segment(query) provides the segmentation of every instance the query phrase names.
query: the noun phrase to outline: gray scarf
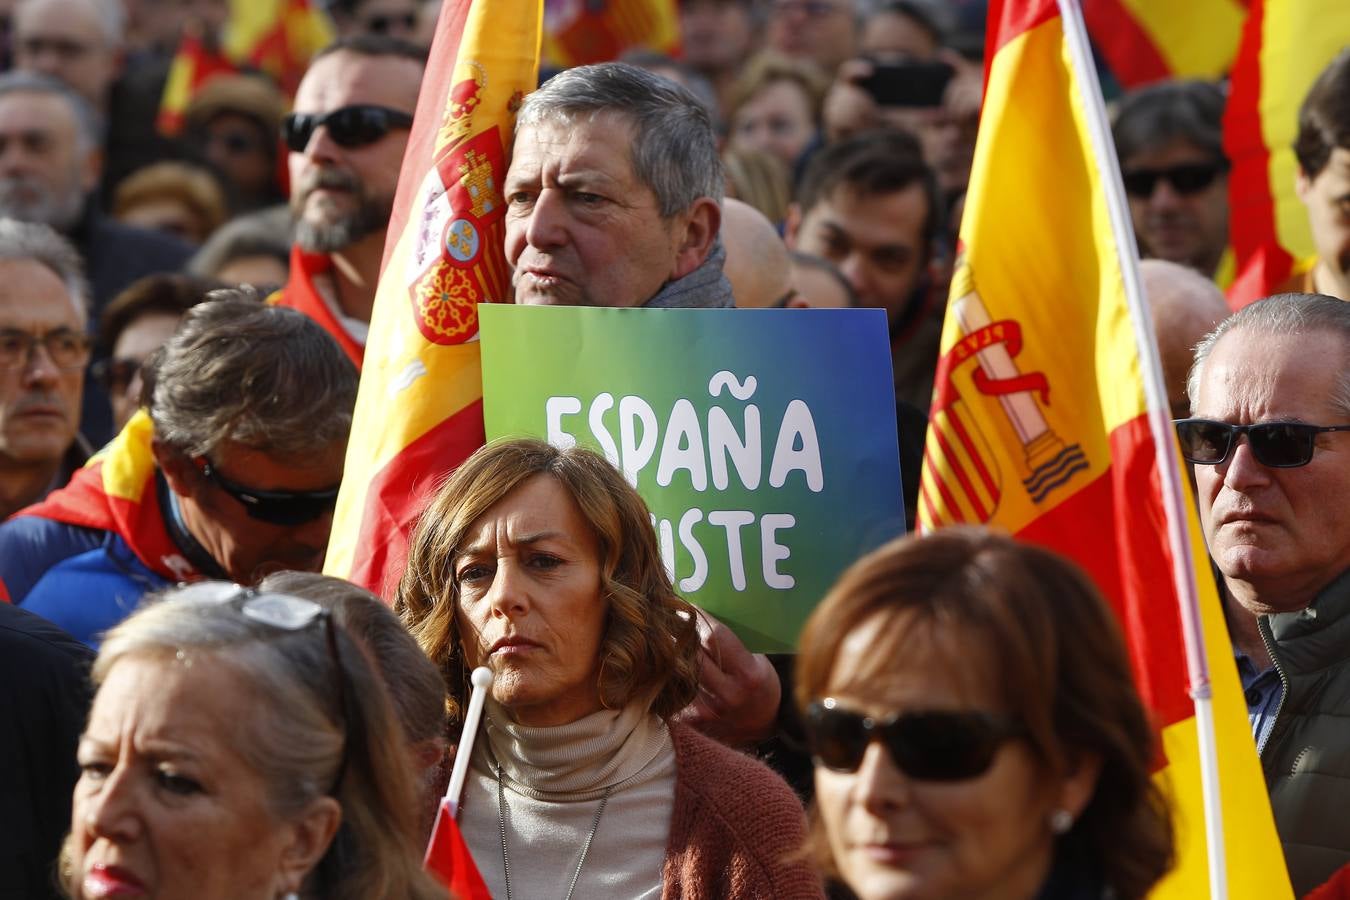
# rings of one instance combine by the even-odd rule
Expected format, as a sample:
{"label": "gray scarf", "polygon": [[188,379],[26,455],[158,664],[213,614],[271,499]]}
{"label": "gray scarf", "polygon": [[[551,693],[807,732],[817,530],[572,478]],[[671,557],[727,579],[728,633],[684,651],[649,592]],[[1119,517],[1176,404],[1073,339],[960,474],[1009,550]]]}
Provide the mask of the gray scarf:
{"label": "gray scarf", "polygon": [[729,308],[735,305],[730,283],[723,273],[726,252],[719,234],[708,258],[697,268],[684,277],[665,283],[655,296],[644,304],[642,308]]}

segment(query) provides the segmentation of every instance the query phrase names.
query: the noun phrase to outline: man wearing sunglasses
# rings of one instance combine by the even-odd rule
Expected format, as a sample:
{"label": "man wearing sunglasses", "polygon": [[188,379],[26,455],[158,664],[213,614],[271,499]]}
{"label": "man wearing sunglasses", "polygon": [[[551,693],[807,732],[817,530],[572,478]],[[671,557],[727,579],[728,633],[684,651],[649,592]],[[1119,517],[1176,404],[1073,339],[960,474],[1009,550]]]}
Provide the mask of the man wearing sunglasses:
{"label": "man wearing sunglasses", "polygon": [[1232,266],[1225,254],[1228,242],[1227,162],[1222,145],[1223,92],[1215,85],[1200,81],[1161,82],[1133,92],[1122,101],[1113,125],[1114,140],[1141,255],[1171,261],[1196,269],[1208,278],[1231,278],[1231,272],[1220,272],[1221,264]]}
{"label": "man wearing sunglasses", "polygon": [[1341,816],[1350,799],[1350,637],[1350,304],[1320,295],[1284,294],[1254,303],[1223,322],[1199,344],[1189,386],[1193,417],[1176,422],[1182,453],[1194,466],[1200,512],[1209,551],[1222,577],[1229,608],[1229,623],[1277,824],[1297,894],[1301,896],[1350,860],[1350,835]]}
{"label": "man wearing sunglasses", "polygon": [[359,368],[362,359],[397,182],[425,64],[425,52],[412,45],[390,37],[366,35],[339,40],[316,55],[297,90],[293,112],[283,120],[282,134],[290,152],[291,210],[296,232],[288,282],[273,301],[303,311],[326,329]]}
{"label": "man wearing sunglasses", "polygon": [[357,373],[335,342],[312,320],[293,310],[265,305],[251,288],[216,292],[186,313],[179,329],[147,364],[141,412],[68,486],[0,526],[0,596],[47,618],[89,645],[134,609],[142,594],[174,582],[213,578],[251,585],[274,570],[319,570],[326,548],[355,398]]}

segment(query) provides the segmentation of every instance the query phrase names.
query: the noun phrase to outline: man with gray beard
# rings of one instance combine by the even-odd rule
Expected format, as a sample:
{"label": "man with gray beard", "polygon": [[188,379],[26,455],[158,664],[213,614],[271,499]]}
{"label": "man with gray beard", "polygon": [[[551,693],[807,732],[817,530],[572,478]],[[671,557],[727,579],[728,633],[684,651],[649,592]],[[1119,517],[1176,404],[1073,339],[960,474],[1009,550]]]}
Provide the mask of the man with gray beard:
{"label": "man with gray beard", "polygon": [[290,151],[291,209],[295,227],[289,282],[270,301],[304,312],[329,331],[358,368],[361,364],[397,182],[425,64],[425,51],[394,38],[362,36],[339,40],[322,51],[310,65],[297,91],[293,112],[283,121],[283,136]]}
{"label": "man with gray beard", "polygon": [[91,285],[95,319],[112,296],[143,275],[180,269],[192,251],[190,247],[173,237],[127,226],[103,217],[89,199],[102,172],[97,119],[85,101],[69,87],[49,76],[17,71],[0,75],[0,216],[50,226],[71,240],[84,260]]}
{"label": "man with gray beard", "polygon": [[[91,290],[91,319],[96,321],[110,299],[134,281],[146,275],[176,271],[185,264],[193,248],[172,236],[124,225],[101,214],[91,196],[100,179],[102,159],[97,121],[87,103],[67,85],[45,75],[18,71],[0,74],[0,216],[52,227],[72,242],[83,260]],[[112,418],[105,391],[91,380],[86,380],[81,432],[97,445],[112,436]]]}

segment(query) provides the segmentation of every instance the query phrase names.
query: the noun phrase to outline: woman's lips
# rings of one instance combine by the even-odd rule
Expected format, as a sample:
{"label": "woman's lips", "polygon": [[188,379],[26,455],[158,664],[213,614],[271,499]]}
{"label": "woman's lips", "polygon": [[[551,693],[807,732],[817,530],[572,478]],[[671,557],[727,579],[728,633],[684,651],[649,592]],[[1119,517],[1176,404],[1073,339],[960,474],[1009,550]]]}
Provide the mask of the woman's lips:
{"label": "woman's lips", "polygon": [[130,897],[146,894],[145,885],[134,875],[121,867],[100,865],[92,866],[84,878],[82,887],[86,896],[93,898],[110,898]]}

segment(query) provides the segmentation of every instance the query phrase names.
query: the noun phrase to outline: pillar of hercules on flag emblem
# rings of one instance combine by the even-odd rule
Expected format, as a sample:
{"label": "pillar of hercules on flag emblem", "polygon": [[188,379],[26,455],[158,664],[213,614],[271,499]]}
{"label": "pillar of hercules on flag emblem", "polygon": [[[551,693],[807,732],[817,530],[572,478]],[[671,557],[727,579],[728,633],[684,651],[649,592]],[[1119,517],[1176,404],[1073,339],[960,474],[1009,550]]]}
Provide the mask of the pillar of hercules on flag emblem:
{"label": "pillar of hercules on flag emblem", "polygon": [[[1071,481],[1075,474],[1088,469],[1088,461],[1079,444],[1068,444],[1050,426],[1042,409],[1050,403],[1050,383],[1043,372],[1022,373],[1015,360],[1022,348],[1022,329],[1016,320],[993,321],[975,286],[970,266],[962,259],[953,280],[954,296],[948,316],[958,324],[961,336],[940,361],[921,486],[920,514],[932,526],[961,522],[982,523],[993,519],[1004,489],[1001,460],[1015,461],[1018,481],[1037,506]],[[1009,424],[1020,445],[1020,452],[995,453],[979,425],[979,412],[987,414],[991,404]],[[974,395],[962,395],[954,375],[973,362]]]}

